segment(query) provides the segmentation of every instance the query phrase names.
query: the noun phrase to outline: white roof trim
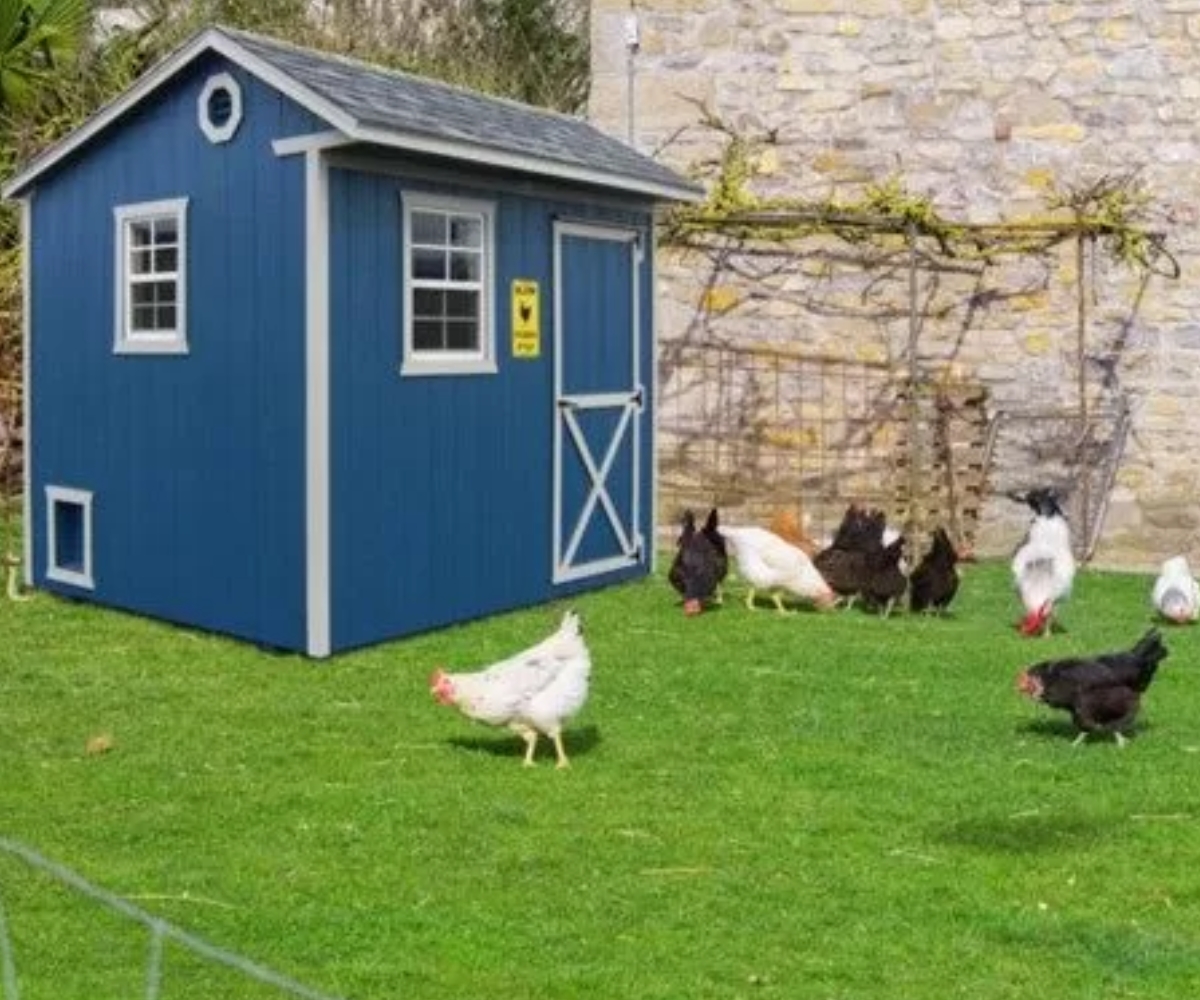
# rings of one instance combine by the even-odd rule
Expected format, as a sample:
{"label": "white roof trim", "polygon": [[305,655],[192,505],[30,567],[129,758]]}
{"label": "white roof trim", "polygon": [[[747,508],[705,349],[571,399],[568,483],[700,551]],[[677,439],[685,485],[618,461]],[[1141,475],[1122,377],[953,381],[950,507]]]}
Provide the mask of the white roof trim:
{"label": "white roof trim", "polygon": [[568,180],[678,200],[698,201],[703,197],[702,193],[690,189],[622,176],[618,185],[609,172],[572,164],[549,161],[542,157],[507,151],[472,143],[461,142],[367,125],[354,128],[351,133],[355,139],[368,144],[434,155],[563,180]]}
{"label": "white roof trim", "polygon": [[272,149],[276,156],[284,157],[339,148],[354,143],[350,138],[335,130],[287,137],[272,140]]}
{"label": "white roof trim", "polygon": [[[218,53],[322,119],[347,139],[391,148],[431,154],[554,178],[602,186],[671,200],[698,201],[703,195],[691,188],[620,176],[616,184],[608,172],[571,164],[549,162],[540,157],[383,128],[361,122],[257,56],[218,28],[209,28],[141,77],[134,86],[57,144],[44,151],[0,189],[4,198],[20,197],[39,176],[76,151],[165,84],[195,59],[210,51]],[[294,146],[286,152],[299,152]]]}
{"label": "white roof trim", "polygon": [[210,51],[218,53],[282,92],[342,132],[350,132],[356,125],[354,119],[305,88],[298,87],[293,79],[277,71],[218,29],[210,28],[179,49],[141,77],[130,89],[102,109],[78,129],[31,161],[25,169],[10,179],[0,192],[6,198],[18,197],[39,176],[85,144],[172,79],[180,71],[200,56]]}

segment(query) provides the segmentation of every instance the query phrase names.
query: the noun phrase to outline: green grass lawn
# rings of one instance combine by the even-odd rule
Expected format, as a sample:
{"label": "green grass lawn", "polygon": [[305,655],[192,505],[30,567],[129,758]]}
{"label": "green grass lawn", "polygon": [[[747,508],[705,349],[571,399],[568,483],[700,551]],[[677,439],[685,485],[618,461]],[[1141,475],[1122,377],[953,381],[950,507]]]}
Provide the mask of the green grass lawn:
{"label": "green grass lawn", "polygon": [[[467,998],[897,998],[1180,998],[1200,995],[1200,695],[1197,629],[1166,629],[1170,654],[1147,698],[1137,736],[1124,751],[1105,741],[1072,747],[1069,720],[1017,697],[1013,675],[1026,662],[1131,645],[1149,624],[1149,577],[1081,572],[1060,633],[1037,641],[1018,637],[1006,566],[970,565],[951,618],[746,611],[735,585],[725,608],[686,620],[662,577],[577,599],[594,657],[592,697],[566,738],[574,767],[559,773],[544,742],[536,769],[521,768],[519,739],[469,722],[428,697],[429,670],[480,666],[540,639],[557,625],[561,607],[537,608],[316,663],[45,596],[0,606],[0,834],[26,844],[168,921],[321,991],[357,1000],[463,1000]],[[146,936],[0,855],[0,899],[16,951],[21,1000],[96,1000],[143,995]],[[161,997],[278,997],[167,948]],[[110,733],[113,750],[88,756],[87,739]]]}

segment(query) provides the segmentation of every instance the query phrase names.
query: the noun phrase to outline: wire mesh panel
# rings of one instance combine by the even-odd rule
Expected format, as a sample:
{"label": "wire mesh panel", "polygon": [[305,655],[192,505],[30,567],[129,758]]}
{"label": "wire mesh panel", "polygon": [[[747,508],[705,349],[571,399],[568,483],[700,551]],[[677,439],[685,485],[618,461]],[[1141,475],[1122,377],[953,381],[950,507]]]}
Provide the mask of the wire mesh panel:
{"label": "wire mesh panel", "polygon": [[237,997],[246,1000],[282,996],[305,1000],[338,1000],[243,956],[219,947],[84,879],[80,874],[15,841],[0,836],[0,1000],[20,1000],[21,990],[31,997],[48,995],[89,997],[142,996],[147,1000],[188,1000],[215,997]]}
{"label": "wire mesh panel", "polygon": [[772,348],[710,344],[690,347],[677,356],[660,386],[659,441],[660,523],[674,523],[684,507],[718,506],[726,521],[764,522],[781,509],[800,510],[814,537],[829,536],[851,501],[882,508],[892,521],[920,527],[927,523],[950,524],[960,538],[967,538],[973,529],[984,478],[981,455],[986,435],[983,390],[910,393],[905,379],[888,363],[803,354]]}
{"label": "wire mesh panel", "polygon": [[[1076,555],[1080,560],[1090,560],[1097,546],[1113,485],[1131,428],[1128,408],[1120,405],[1086,412],[1070,408],[1029,411],[1001,410],[993,417],[984,458],[997,496],[1023,492],[1035,487],[1054,487],[1064,496],[1064,510],[1070,522]],[[1027,520],[1028,511],[1019,508],[1019,519]],[[998,511],[997,521],[1003,520],[1003,512]]]}

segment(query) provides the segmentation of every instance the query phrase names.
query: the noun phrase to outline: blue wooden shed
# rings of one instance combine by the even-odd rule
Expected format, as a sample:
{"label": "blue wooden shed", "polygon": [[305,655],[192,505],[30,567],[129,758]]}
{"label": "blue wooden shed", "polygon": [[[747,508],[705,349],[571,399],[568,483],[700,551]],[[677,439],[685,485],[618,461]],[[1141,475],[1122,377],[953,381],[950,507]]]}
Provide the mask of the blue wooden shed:
{"label": "blue wooden shed", "polygon": [[9,180],[3,193],[22,202],[26,264],[26,575],[32,586],[316,657],[637,577],[649,570],[653,533],[654,214],[659,205],[698,196],[697,186],[584,121],[230,29],[212,28],[196,36],[88,122]]}

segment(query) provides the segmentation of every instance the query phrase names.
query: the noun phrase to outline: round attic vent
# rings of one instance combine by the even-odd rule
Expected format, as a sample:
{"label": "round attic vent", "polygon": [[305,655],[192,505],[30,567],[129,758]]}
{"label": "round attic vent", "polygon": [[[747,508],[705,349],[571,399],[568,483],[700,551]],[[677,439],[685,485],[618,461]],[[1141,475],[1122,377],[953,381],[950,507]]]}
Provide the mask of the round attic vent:
{"label": "round attic vent", "polygon": [[241,88],[229,73],[220,73],[208,78],[198,100],[198,114],[200,128],[211,143],[223,143],[229,141],[237,131],[243,117]]}

